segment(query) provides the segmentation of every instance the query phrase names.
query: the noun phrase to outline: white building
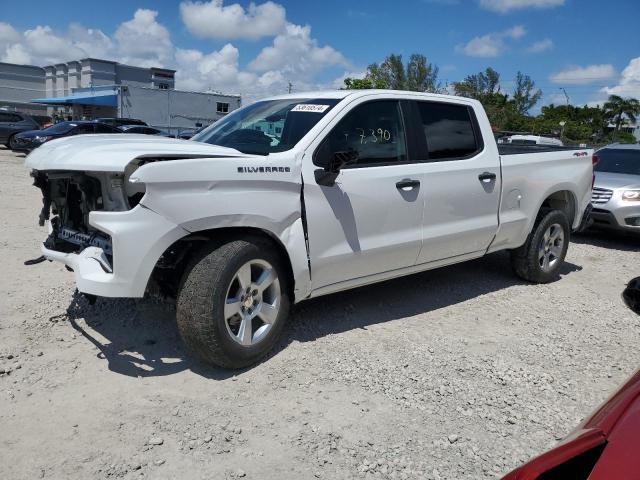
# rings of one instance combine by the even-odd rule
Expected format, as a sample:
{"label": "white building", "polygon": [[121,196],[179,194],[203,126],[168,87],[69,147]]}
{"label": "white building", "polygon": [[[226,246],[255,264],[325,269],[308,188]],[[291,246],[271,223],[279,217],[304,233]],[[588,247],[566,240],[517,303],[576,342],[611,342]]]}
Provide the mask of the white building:
{"label": "white building", "polygon": [[124,117],[141,119],[151,125],[175,132],[192,129],[212,123],[241,105],[241,96],[216,93],[190,92],[175,90],[174,70],[159,68],[146,68],[120,64],[112,61],[86,58],[80,60],[42,67],[0,63],[0,108],[22,111],[37,115],[57,115],[78,120],[102,117]]}

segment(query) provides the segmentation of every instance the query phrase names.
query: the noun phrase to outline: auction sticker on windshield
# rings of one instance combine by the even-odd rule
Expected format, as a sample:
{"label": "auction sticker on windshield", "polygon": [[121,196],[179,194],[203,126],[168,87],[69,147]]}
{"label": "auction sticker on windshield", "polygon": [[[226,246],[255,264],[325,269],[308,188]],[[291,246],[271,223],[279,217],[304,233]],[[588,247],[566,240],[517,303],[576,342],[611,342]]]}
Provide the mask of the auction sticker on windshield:
{"label": "auction sticker on windshield", "polygon": [[290,111],[295,112],[311,112],[322,113],[331,106],[330,105],[312,104],[298,104]]}

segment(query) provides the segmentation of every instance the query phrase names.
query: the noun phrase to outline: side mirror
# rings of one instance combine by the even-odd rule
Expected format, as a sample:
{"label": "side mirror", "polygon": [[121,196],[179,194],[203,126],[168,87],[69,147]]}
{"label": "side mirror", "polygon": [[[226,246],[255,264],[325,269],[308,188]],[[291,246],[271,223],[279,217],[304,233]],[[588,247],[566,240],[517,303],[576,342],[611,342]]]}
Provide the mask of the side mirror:
{"label": "side mirror", "polygon": [[351,164],[357,161],[358,157],[357,151],[351,149],[349,150],[335,152],[331,155],[327,164],[323,169],[316,169],[314,172],[316,183],[323,186],[335,186],[335,181],[341,170],[344,166]]}

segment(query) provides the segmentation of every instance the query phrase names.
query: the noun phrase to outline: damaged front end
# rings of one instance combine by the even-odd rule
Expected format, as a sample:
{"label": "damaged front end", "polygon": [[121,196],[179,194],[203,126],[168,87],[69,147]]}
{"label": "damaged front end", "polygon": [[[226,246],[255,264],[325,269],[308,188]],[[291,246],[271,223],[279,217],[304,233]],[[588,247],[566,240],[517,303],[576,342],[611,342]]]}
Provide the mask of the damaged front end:
{"label": "damaged front end", "polygon": [[90,213],[96,211],[127,211],[136,206],[144,193],[143,186],[130,184],[125,189],[125,174],[108,172],[52,171],[42,171],[32,170],[31,175],[34,179],[34,185],[41,190],[43,197],[43,205],[37,221],[42,227],[49,220],[49,235],[43,244],[46,249],[63,253],[78,253],[89,247],[98,247],[103,253],[99,262],[106,272],[113,272],[113,251],[111,237],[106,233],[92,226],[89,220]]}

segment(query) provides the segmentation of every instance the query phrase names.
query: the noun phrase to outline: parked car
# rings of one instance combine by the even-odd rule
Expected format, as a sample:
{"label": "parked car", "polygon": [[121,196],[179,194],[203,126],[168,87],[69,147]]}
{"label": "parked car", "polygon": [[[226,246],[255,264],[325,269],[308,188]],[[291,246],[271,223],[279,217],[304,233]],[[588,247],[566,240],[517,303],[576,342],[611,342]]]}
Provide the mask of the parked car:
{"label": "parked car", "polygon": [[0,142],[9,148],[13,148],[15,136],[19,133],[40,128],[39,124],[30,116],[22,113],[16,112],[0,111]]}
{"label": "parked car", "polygon": [[502,480],[637,480],[640,472],[640,457],[637,452],[640,441],[640,369],[613,395],[605,402],[585,421],[555,448],[537,457],[506,475]]}
{"label": "parked car", "polygon": [[118,127],[123,133],[139,134],[152,135],[156,135],[174,138],[168,133],[156,128],[147,126],[137,125],[125,125]]}
{"label": "parked car", "polygon": [[640,233],[640,144],[614,144],[604,147],[596,152],[597,161],[592,201],[593,205],[592,219],[596,227]]}
{"label": "parked car", "polygon": [[102,123],[116,127],[127,125],[141,125],[146,127],[147,123],[143,121],[138,119],[126,118],[117,118],[106,117],[102,118],[98,118],[93,120],[95,122]]}
{"label": "parked car", "polygon": [[23,132],[15,135],[13,142],[13,150],[20,151],[30,151],[51,140],[63,137],[86,134],[95,134],[122,133],[120,130],[109,125],[88,121],[68,121],[64,122],[60,122],[44,130],[32,130]]}
{"label": "parked car", "polygon": [[548,137],[533,135],[526,135],[516,134],[506,138],[506,143],[522,145],[535,145],[558,146],[564,146],[563,142],[559,138]]}
{"label": "parked car", "polygon": [[[501,154],[481,103],[467,98],[408,92],[347,90],[282,96],[260,101],[230,113],[187,142],[175,139],[118,138],[117,149],[106,136],[62,139],[36,150],[25,160],[45,198],[40,222],[51,218],[51,233],[41,250],[45,258],[62,262],[73,270],[78,290],[91,296],[142,297],[150,284],[177,298],[177,322],[184,341],[204,361],[236,369],[256,362],[274,345],[288,316],[291,303],[471,259],[500,250],[510,250],[515,273],[530,282],[547,283],[559,277],[572,229],[579,229],[589,208],[593,175],[592,150],[551,149]],[[78,202],[66,201],[71,190]]]}

